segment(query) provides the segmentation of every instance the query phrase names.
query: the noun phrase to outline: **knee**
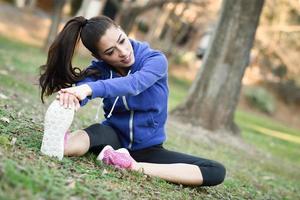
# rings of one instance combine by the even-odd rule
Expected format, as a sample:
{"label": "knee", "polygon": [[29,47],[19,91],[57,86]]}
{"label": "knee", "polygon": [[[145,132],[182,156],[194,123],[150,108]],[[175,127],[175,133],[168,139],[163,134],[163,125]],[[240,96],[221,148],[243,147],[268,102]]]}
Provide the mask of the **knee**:
{"label": "knee", "polygon": [[89,140],[88,135],[80,131],[77,132],[69,136],[69,138],[65,141],[64,148],[64,155],[67,156],[80,156],[84,154],[88,151],[89,147]]}
{"label": "knee", "polygon": [[210,166],[202,167],[201,168],[203,178],[203,182],[202,186],[215,186],[220,184],[224,181],[226,174],[226,168],[222,164],[217,162],[213,162]]}
{"label": "knee", "polygon": [[224,182],[226,174],[226,168],[221,163],[217,163],[215,167],[216,168],[215,170],[216,172],[215,185],[222,184],[220,183]]}
{"label": "knee", "polygon": [[64,149],[64,156],[74,156],[76,157],[81,156],[85,153],[83,152],[82,151],[82,150],[75,147],[74,146],[66,145]]}
{"label": "knee", "polygon": [[69,144],[65,144],[64,149],[64,156],[79,156],[77,154],[79,153],[75,151],[77,150],[73,148],[75,147],[71,147],[73,146]]}

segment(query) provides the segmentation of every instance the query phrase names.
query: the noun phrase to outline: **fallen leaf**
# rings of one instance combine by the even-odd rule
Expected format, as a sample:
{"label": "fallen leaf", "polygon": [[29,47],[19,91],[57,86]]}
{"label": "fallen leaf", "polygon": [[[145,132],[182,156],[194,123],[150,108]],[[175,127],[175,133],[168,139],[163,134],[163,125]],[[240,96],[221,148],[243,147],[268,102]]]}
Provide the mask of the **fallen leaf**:
{"label": "fallen leaf", "polygon": [[5,117],[1,117],[0,120],[7,123],[11,123],[10,122],[9,118]]}
{"label": "fallen leaf", "polygon": [[105,169],[103,170],[101,175],[104,176],[102,175],[108,174],[108,171]]}
{"label": "fallen leaf", "polygon": [[67,188],[73,189],[74,187],[75,189],[76,181],[73,179],[71,178],[67,180]]}
{"label": "fallen leaf", "polygon": [[0,94],[0,98],[3,99],[7,99],[9,98],[5,95],[1,93]]}
{"label": "fallen leaf", "polygon": [[17,113],[18,117],[21,117],[22,115],[22,111],[20,111]]}
{"label": "fallen leaf", "polygon": [[10,144],[13,146],[14,146],[17,140],[17,138],[15,137],[13,137]]}

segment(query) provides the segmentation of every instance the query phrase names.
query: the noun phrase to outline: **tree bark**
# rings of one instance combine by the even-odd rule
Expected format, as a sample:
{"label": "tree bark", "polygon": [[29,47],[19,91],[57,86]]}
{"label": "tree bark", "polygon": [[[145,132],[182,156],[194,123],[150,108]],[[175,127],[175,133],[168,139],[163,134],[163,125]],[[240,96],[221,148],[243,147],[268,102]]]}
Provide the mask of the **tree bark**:
{"label": "tree bark", "polygon": [[240,133],[233,120],[240,93],[242,77],[249,62],[249,58],[260,16],[264,2],[264,0],[224,0],[222,4],[221,12],[217,26],[207,52],[203,61],[203,65],[200,69],[196,78],[190,90],[189,95],[184,103],[170,113],[185,121],[212,131],[223,131],[235,133]]}
{"label": "tree bark", "polygon": [[64,5],[66,1],[67,0],[54,0],[53,5],[54,3],[54,8],[53,15],[52,15],[50,28],[47,39],[44,46],[44,50],[47,50],[52,42],[53,42],[58,32],[59,24],[61,22],[62,12]]}

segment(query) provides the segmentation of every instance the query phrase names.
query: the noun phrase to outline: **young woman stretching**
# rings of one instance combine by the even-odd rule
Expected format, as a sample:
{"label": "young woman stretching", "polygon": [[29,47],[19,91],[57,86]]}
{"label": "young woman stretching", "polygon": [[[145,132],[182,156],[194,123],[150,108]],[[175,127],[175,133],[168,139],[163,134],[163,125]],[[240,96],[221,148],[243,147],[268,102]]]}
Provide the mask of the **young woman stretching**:
{"label": "young woman stretching", "polygon": [[[114,23],[111,19],[104,16],[99,16],[88,20],[83,17],[75,17],[68,21],[49,49],[47,63],[42,67],[43,71],[39,81],[42,89],[41,98],[57,92],[57,99],[48,109],[45,119],[45,131],[41,151],[48,155],[54,155],[59,157],[68,156],[81,156],[89,151],[100,155],[97,158],[105,163],[119,167],[139,171],[151,176],[156,176],[171,182],[189,185],[214,186],[223,182],[226,171],[222,164],[214,161],[172,151],[166,149],[162,146],[166,139],[165,126],[167,117],[168,87],[167,81],[168,65],[167,60],[163,53],[152,49],[145,43],[129,39],[119,26]],[[105,121],[90,126],[82,130],[75,131],[72,135],[65,132],[72,123],[73,115],[72,108],[77,109],[96,97],[103,98]],[[79,39],[96,59],[89,67],[82,71],[73,67],[71,63],[75,48]]]}

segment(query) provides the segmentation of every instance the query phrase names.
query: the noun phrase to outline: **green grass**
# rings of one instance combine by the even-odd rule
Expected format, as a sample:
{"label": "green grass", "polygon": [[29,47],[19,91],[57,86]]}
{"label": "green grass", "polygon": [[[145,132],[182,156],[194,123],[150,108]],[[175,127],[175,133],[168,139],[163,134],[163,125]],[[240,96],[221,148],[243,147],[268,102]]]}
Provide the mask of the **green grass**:
{"label": "green grass", "polygon": [[250,143],[256,146],[260,149],[271,154],[276,157],[280,158],[286,162],[296,163],[300,167],[300,154],[299,150],[300,144],[295,143],[287,141],[273,137],[265,135],[255,129],[251,129],[250,125],[254,125],[263,127],[271,130],[275,130],[286,134],[300,136],[300,131],[291,128],[275,122],[265,117],[252,114],[253,113],[248,113],[241,111],[237,111],[235,119],[238,124],[242,130],[242,134],[245,140]]}
{"label": "green grass", "polygon": [[[300,177],[299,169],[300,159],[299,144],[289,142],[263,134],[256,130],[248,128],[254,125],[296,136],[300,136],[299,130],[292,129],[270,119],[239,110],[236,114],[235,119],[242,131],[242,138],[246,144],[252,146],[254,153],[246,148],[239,148],[223,142],[213,141],[208,142],[199,136],[195,135],[189,135],[188,131],[174,125],[168,126],[168,140],[165,145],[168,149],[175,150],[219,161],[227,167],[227,176],[224,183],[216,187],[186,187],[169,183],[157,178],[152,178],[135,172],[121,171],[95,161],[95,156],[90,154],[77,158],[64,158],[61,162],[41,155],[39,151],[41,143],[43,128],[42,124],[46,106],[39,101],[39,92],[36,83],[38,75],[38,67],[46,61],[46,55],[37,48],[0,37],[0,93],[6,95],[8,99],[0,98],[0,199],[138,199],[300,199]],[[188,91],[189,83],[170,77],[169,81],[170,87],[170,97],[169,108],[173,108],[184,99]],[[94,101],[81,109],[77,114],[72,128],[76,129],[88,126],[92,123],[99,102]],[[89,64],[89,60],[82,58],[76,58],[75,63],[81,67]],[[47,102],[51,102],[52,96]]]}
{"label": "green grass", "polygon": [[170,76],[168,81],[169,83],[170,90],[169,93],[169,102],[168,102],[170,110],[175,108],[181,101],[185,99],[190,85],[191,84],[187,81],[178,79],[178,78]]}

